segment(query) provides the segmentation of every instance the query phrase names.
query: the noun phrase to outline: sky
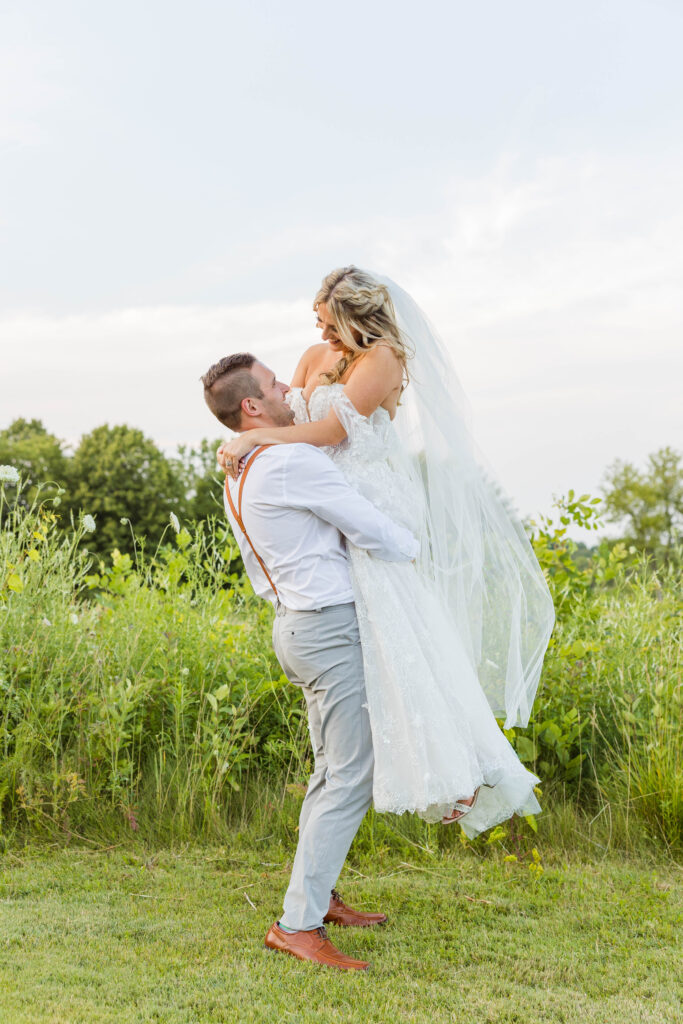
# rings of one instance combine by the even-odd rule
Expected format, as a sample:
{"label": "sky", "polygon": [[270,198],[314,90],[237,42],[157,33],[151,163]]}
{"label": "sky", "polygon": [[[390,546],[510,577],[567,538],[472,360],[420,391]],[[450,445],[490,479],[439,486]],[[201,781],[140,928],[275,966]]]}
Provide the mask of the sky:
{"label": "sky", "polygon": [[318,340],[311,303],[323,275],[350,262],[390,276],[410,292],[438,327],[470,399],[476,440],[522,515],[549,511],[553,495],[573,489],[597,494],[605,467],[619,457],[644,466],[647,454],[667,444],[683,449],[683,192],[683,5],[677,0],[576,0],[571,4],[516,0],[321,3],[148,0],[104,5],[72,0],[0,0],[0,430],[18,416],[35,417],[70,444],[102,422],[136,425],[166,450],[226,433],[204,407],[199,375],[229,351],[251,350],[286,381],[304,348]]}

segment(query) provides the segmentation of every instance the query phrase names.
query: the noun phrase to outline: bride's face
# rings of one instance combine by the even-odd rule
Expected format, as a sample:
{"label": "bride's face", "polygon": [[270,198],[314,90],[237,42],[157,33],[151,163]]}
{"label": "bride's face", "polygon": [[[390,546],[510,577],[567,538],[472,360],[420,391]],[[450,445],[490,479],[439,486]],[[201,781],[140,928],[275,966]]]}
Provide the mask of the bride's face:
{"label": "bride's face", "polygon": [[[336,325],[332,316],[328,310],[326,303],[323,302],[318,305],[316,326],[322,331],[322,340],[327,342],[332,350],[336,352],[341,352],[347,350],[344,344],[340,339]],[[360,339],[360,334],[354,331],[354,337],[357,333]]]}

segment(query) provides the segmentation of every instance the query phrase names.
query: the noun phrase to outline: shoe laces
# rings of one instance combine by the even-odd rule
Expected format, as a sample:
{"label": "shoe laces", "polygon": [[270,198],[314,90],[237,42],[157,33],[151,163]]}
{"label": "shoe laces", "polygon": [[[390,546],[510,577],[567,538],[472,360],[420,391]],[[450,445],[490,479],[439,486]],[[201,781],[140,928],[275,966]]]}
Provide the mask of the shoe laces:
{"label": "shoe laces", "polygon": [[324,926],[321,926],[316,929],[316,931],[320,938],[324,940],[328,940],[328,934]]}
{"label": "shoe laces", "polygon": [[333,899],[336,903],[343,904],[343,900],[340,894],[334,887],[331,891],[331,895]]}

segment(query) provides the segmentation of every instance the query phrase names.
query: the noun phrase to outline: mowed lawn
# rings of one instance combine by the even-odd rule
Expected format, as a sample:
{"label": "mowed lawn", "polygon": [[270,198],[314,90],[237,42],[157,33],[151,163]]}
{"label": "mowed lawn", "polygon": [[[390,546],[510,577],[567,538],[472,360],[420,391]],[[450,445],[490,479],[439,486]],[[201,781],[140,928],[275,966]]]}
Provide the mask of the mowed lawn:
{"label": "mowed lawn", "polygon": [[674,865],[619,858],[547,865],[541,877],[496,857],[479,860],[468,852],[408,863],[389,853],[363,859],[346,872],[339,886],[348,902],[362,909],[383,909],[391,916],[389,926],[371,931],[330,929],[331,938],[346,952],[372,961],[369,974],[345,974],[302,963],[263,948],[263,934],[278,913],[288,874],[287,851],[266,841],[250,844],[237,840],[234,848],[192,848],[179,853],[31,849],[0,857],[0,1018],[1,1024],[190,1022],[435,1022],[553,1024],[620,1024],[681,1021],[682,967],[680,951],[681,911],[680,873]]}

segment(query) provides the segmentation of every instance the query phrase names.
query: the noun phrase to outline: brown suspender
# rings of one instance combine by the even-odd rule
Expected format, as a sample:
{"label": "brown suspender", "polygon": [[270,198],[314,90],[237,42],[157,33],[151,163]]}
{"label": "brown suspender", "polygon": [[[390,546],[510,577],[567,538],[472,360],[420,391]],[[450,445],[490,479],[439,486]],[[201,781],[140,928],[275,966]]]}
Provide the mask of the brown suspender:
{"label": "brown suspender", "polygon": [[244,483],[251,467],[259,455],[272,445],[263,445],[258,448],[249,460],[243,470],[240,479],[238,493],[238,507],[236,508],[233,502],[229,487],[229,477],[226,476],[225,485],[225,489],[228,501],[233,515],[250,546],[275,595],[277,600],[279,600],[278,592],[264,563],[254,546],[246,530],[242,517],[242,503]]}

